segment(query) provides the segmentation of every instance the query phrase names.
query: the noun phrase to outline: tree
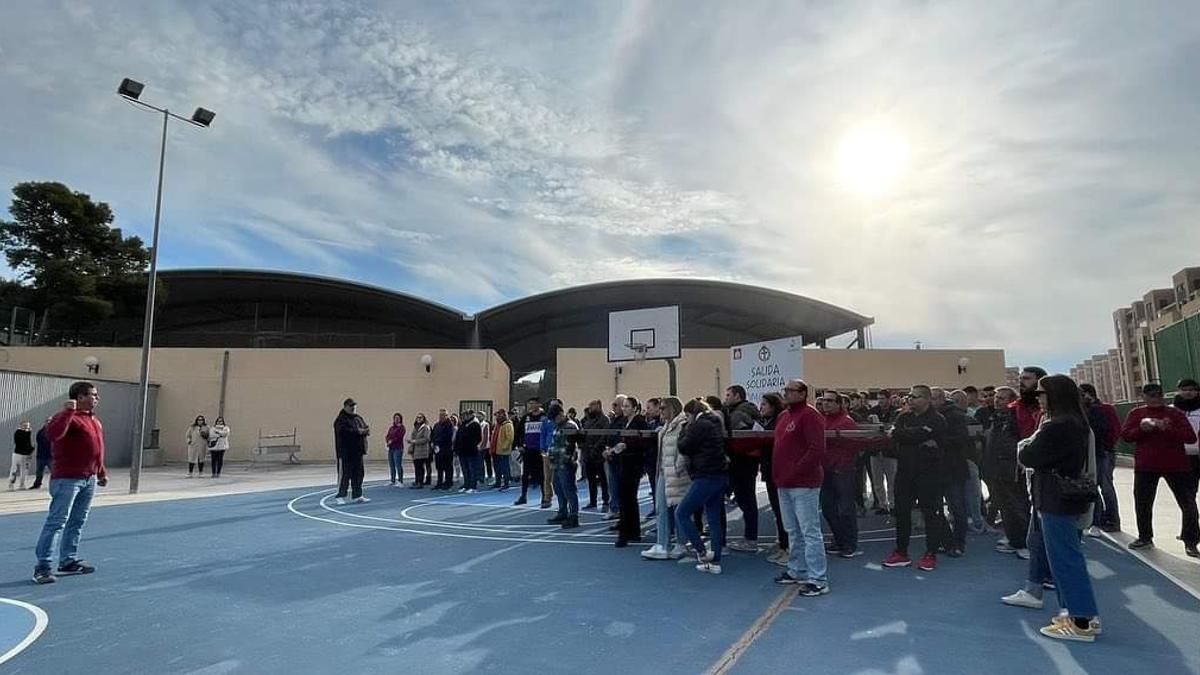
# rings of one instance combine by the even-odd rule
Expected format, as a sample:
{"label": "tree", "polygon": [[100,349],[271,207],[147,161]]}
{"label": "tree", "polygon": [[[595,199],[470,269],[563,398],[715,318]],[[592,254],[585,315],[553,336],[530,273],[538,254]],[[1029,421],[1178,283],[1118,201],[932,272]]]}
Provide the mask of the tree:
{"label": "tree", "polygon": [[36,310],[43,312],[42,335],[51,320],[58,326],[78,329],[114,315],[114,298],[126,299],[144,280],[143,275],[148,266],[150,253],[137,236],[124,237],[121,230],[112,226],[114,218],[108,203],[93,201],[89,195],[74,191],[58,182],[23,182],[13,188],[14,200],[9,208],[13,221],[0,221],[0,247],[10,265],[30,290],[29,300]]}

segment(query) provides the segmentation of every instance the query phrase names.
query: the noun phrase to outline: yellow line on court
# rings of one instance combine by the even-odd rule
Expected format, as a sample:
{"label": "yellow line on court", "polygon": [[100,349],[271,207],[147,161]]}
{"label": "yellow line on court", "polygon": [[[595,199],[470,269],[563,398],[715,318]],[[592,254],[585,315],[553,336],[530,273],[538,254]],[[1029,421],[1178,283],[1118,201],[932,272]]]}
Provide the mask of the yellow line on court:
{"label": "yellow line on court", "polygon": [[729,672],[740,658],[790,604],[798,595],[799,585],[791,585],[784,590],[767,610],[718,660],[706,673],[706,675],[723,675]]}

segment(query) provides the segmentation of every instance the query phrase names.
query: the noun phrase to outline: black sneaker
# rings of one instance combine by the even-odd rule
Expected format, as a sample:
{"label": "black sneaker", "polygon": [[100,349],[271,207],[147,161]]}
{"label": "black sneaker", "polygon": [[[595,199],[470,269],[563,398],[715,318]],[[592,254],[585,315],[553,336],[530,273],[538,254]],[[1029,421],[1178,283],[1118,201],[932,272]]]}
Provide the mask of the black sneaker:
{"label": "black sneaker", "polygon": [[856,549],[850,550],[843,550],[838,554],[840,558],[847,559],[852,559],[863,555],[863,551]]}
{"label": "black sneaker", "polygon": [[79,560],[70,560],[65,563],[60,565],[57,570],[59,575],[77,575],[90,574],[95,571],[95,567],[90,565],[83,561]]}
{"label": "black sneaker", "polygon": [[551,507],[551,502],[547,501],[543,501],[545,502],[541,502],[540,507],[542,509],[546,509]]}
{"label": "black sneaker", "polygon": [[792,576],[789,571],[785,570],[775,577],[774,582],[781,585],[792,585],[801,584],[803,581]]}
{"label": "black sneaker", "polygon": [[545,523],[553,525],[557,524],[561,524],[567,520],[567,517],[563,515],[557,515],[557,516],[547,519]]}
{"label": "black sneaker", "polygon": [[570,517],[562,522],[561,529],[574,529],[579,528],[579,522],[577,517]]}
{"label": "black sneaker", "polygon": [[49,568],[35,568],[32,580],[35,584],[43,585],[56,582],[56,578]]}
{"label": "black sneaker", "polygon": [[1200,558],[1200,549],[1198,549],[1197,544],[1185,544],[1185,552],[1187,556],[1195,558]]}
{"label": "black sneaker", "polygon": [[1129,544],[1128,548],[1132,550],[1138,550],[1150,548],[1154,547],[1153,540],[1144,540],[1139,538]]}
{"label": "black sneaker", "polygon": [[808,597],[814,597],[830,593],[828,585],[820,585],[807,582],[800,585],[799,592],[800,595]]}
{"label": "black sneaker", "polygon": [[514,502],[514,506],[524,505],[527,503],[527,499],[523,496],[519,498]]}

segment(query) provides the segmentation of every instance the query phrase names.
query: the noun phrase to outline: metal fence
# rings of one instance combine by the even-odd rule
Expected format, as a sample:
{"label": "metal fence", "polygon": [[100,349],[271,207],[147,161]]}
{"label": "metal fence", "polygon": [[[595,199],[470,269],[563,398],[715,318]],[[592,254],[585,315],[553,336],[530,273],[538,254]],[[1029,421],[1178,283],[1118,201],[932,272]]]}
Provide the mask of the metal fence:
{"label": "metal fence", "polygon": [[[0,437],[6,445],[0,445],[0,468],[6,477],[10,472],[13,435],[22,421],[30,421],[35,433],[50,416],[61,410],[71,384],[78,379],[59,376],[4,370],[0,370]],[[136,425],[139,387],[134,383],[94,380],[101,395],[101,402],[97,412],[103,424],[106,450],[106,462],[109,467],[128,466],[134,441],[133,429]],[[153,431],[158,390],[155,384],[150,390],[147,425]],[[150,439],[157,436],[151,432]]]}

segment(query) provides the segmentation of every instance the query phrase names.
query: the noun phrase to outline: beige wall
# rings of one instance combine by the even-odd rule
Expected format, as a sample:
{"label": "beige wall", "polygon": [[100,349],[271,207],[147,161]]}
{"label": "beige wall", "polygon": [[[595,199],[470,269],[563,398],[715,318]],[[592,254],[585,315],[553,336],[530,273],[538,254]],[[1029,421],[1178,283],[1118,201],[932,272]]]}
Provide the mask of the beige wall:
{"label": "beige wall", "polygon": [[[418,410],[433,418],[438,406],[457,410],[461,400],[492,400],[497,405],[508,405],[509,369],[495,351],[486,350],[231,349],[224,415],[232,431],[232,447],[228,459],[248,459],[261,427],[265,433],[290,432],[296,426],[305,457],[332,458],[332,421],[346,396],[356,398],[361,413],[372,427],[371,452],[378,458],[383,451],[383,440],[393,412],[402,412],[409,427]],[[151,381],[161,384],[157,418],[161,445],[168,461],[185,460],[184,432],[196,415],[204,414],[211,423],[217,414],[224,349],[155,349],[152,362]],[[94,354],[100,361],[100,378],[137,381],[140,372],[139,349],[50,348],[25,347],[0,349],[0,365],[8,369],[88,378],[83,359]],[[419,357],[427,353],[434,357],[432,373],[426,374]]]}
{"label": "beige wall", "polygon": [[[807,349],[805,353],[805,379],[814,386],[852,389],[905,388],[917,383],[948,387],[995,384],[1006,382],[1003,350],[965,350]],[[557,356],[557,387],[559,395],[567,405],[579,407],[596,397],[608,402],[617,391],[643,398],[662,395],[667,392],[668,368],[664,361],[620,364],[621,374],[615,374],[615,364],[607,363],[606,349],[559,349]],[[678,391],[682,397],[721,392],[729,385],[730,357],[727,349],[684,349],[677,363]],[[964,357],[970,360],[965,375],[957,372],[959,359]]]}

